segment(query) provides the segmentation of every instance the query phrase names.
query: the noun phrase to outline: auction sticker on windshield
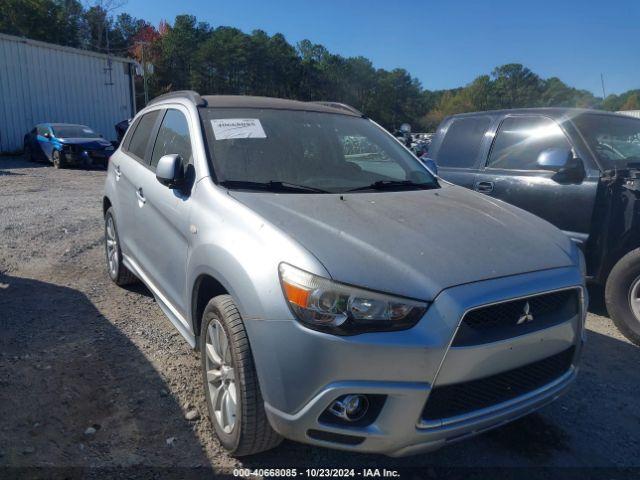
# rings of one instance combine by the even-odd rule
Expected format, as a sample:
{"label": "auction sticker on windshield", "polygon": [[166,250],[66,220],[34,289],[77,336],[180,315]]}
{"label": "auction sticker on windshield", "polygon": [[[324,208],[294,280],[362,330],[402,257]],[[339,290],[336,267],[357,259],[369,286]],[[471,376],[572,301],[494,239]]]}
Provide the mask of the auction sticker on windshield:
{"label": "auction sticker on windshield", "polygon": [[214,134],[216,140],[220,140],[246,138],[267,138],[259,119],[212,119],[211,122]]}

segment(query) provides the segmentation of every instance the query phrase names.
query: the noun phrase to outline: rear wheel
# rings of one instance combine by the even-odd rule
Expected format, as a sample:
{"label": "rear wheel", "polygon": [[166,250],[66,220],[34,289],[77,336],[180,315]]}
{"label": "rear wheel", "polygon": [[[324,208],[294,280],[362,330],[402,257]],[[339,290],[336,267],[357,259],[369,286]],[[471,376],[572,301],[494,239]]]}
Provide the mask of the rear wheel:
{"label": "rear wheel", "polygon": [[200,346],[203,380],[210,418],[217,436],[223,446],[232,454],[236,456],[252,455],[275,447],[281,442],[281,438],[272,428],[267,419],[247,334],[242,319],[232,298],[228,295],[221,295],[213,299],[207,304],[203,316],[200,338]]}
{"label": "rear wheel", "polygon": [[121,286],[137,282],[137,278],[122,262],[122,255],[112,207],[110,207],[105,214],[105,249],[107,264],[107,269],[110,277],[114,283]]}
{"label": "rear wheel", "polygon": [[640,345],[640,248],[628,253],[618,261],[612,270],[607,280],[605,290],[605,298],[607,309],[614,323],[623,335],[636,345]]}
{"label": "rear wheel", "polygon": [[65,166],[64,158],[60,151],[58,150],[54,150],[52,154],[53,164],[55,168],[60,169],[64,168]]}

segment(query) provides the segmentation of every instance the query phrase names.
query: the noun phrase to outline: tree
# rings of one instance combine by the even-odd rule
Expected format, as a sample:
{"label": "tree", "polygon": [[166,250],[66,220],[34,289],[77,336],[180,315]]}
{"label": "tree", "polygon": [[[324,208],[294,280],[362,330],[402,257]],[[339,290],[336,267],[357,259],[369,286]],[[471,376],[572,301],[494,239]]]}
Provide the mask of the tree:
{"label": "tree", "polygon": [[196,17],[191,15],[180,15],[175,18],[173,26],[168,26],[165,34],[161,36],[159,43],[160,53],[155,71],[156,71],[158,85],[163,89],[174,90],[191,89],[192,85],[194,58],[200,44],[206,40],[212,29],[205,23],[198,23]]}
{"label": "tree", "polygon": [[521,64],[506,64],[494,69],[491,74],[494,80],[493,85],[495,92],[496,106],[499,108],[507,108],[530,107],[536,106],[543,90],[543,83],[539,77]]}
{"label": "tree", "polygon": [[0,32],[68,46],[77,47],[81,46],[81,31],[83,7],[77,0],[0,0]]}
{"label": "tree", "polygon": [[131,50],[140,32],[149,28],[154,29],[144,20],[135,18],[126,13],[118,15],[114,24],[112,33],[110,35],[110,45],[112,50],[122,54]]}
{"label": "tree", "polygon": [[108,16],[108,12],[99,5],[95,5],[86,10],[83,16],[84,18],[86,32],[85,39],[87,48],[94,50],[103,51],[107,50],[108,40],[108,32],[112,27],[112,19]]}
{"label": "tree", "polygon": [[247,35],[237,29],[228,27],[220,27],[208,35],[206,39],[198,48],[194,56],[194,67],[192,74],[194,88],[213,94],[240,94],[247,93],[247,44],[249,40]]}
{"label": "tree", "polygon": [[637,93],[633,93],[627,97],[626,101],[621,105],[620,110],[640,110],[640,101],[639,94]]}

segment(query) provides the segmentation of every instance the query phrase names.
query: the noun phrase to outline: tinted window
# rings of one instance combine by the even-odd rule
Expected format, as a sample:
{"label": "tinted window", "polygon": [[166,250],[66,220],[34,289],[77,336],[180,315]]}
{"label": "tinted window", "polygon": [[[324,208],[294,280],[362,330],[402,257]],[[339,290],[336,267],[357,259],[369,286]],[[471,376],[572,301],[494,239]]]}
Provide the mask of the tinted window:
{"label": "tinted window", "polygon": [[186,117],[180,112],[176,110],[170,109],[167,112],[161,124],[155,144],[152,157],[151,165],[154,169],[160,158],[165,155],[172,154],[177,154],[181,156],[185,164],[192,163],[192,153],[188,125]]}
{"label": "tinted window", "polygon": [[156,121],[159,111],[153,111],[142,116],[129,142],[128,151],[140,159],[145,159],[145,154],[149,139]]}
{"label": "tinted window", "polygon": [[468,117],[454,120],[450,125],[438,151],[436,161],[438,165],[444,167],[469,168],[473,166],[477,157],[483,136],[490,126],[491,121],[489,117]]}
{"label": "tinted window", "polygon": [[90,128],[86,126],[82,125],[53,125],[52,128],[54,133],[56,137],[61,138],[95,138],[100,136]]}
{"label": "tinted window", "polygon": [[49,131],[48,127],[42,126],[37,126],[37,131],[38,135],[44,135],[45,133],[49,133]]}
{"label": "tinted window", "polygon": [[559,125],[549,118],[537,116],[529,117],[507,117],[500,126],[488,162],[488,167],[504,169],[529,170],[537,170],[537,160],[540,153],[544,150],[551,148],[571,148],[569,143]]}

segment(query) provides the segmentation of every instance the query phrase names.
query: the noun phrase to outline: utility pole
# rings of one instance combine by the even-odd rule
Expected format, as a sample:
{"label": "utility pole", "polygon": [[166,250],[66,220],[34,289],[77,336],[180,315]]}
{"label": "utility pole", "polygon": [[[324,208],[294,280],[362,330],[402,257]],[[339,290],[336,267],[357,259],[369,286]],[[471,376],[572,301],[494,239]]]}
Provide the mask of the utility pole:
{"label": "utility pole", "polygon": [[601,73],[601,81],[603,97],[603,101],[606,97],[605,89],[604,78],[603,73]]}

